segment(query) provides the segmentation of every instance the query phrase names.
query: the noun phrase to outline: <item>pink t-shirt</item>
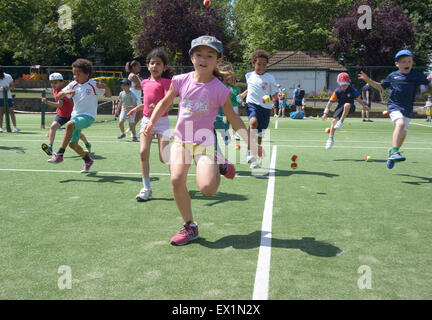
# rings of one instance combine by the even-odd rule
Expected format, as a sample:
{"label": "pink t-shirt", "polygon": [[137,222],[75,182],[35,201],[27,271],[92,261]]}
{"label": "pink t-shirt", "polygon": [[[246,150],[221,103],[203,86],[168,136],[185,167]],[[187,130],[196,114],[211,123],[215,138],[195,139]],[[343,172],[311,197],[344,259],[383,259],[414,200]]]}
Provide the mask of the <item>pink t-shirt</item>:
{"label": "pink t-shirt", "polygon": [[[143,105],[144,103],[143,116],[147,117],[151,117],[152,113],[154,109],[151,109],[150,106],[153,103],[155,108],[157,104],[164,96],[169,89],[171,84],[171,79],[161,78],[155,81],[148,79],[144,79],[141,83],[142,90],[144,94]],[[168,116],[168,112],[161,116]]]}
{"label": "pink t-shirt", "polygon": [[194,72],[173,76],[172,83],[174,91],[180,97],[178,119],[173,135],[175,139],[182,142],[199,144],[203,146],[207,146],[214,145],[214,135],[213,131],[214,127],[213,123],[220,108],[224,104],[231,92],[217,77],[211,81],[206,83],[197,83],[194,79]]}

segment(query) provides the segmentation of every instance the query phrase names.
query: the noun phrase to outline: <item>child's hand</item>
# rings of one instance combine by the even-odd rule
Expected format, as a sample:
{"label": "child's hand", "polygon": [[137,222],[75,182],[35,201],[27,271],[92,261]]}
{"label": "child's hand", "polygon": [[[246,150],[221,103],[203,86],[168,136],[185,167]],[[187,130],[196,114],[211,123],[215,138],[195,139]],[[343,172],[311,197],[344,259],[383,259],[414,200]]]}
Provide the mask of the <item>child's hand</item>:
{"label": "child's hand", "polygon": [[131,109],[133,110],[130,110],[127,114],[128,117],[133,116],[131,115],[135,114],[135,109]]}
{"label": "child's hand", "polygon": [[153,126],[149,121],[149,124],[148,122],[146,126],[145,126],[143,131],[145,136],[152,136],[153,130]]}
{"label": "child's hand", "polygon": [[368,82],[366,81],[370,78],[362,71],[361,71],[358,76],[358,79],[362,80],[366,82]]}
{"label": "child's hand", "polygon": [[106,89],[107,86],[105,86],[107,85],[101,82],[97,82],[96,85],[98,89]]}
{"label": "child's hand", "polygon": [[42,103],[46,104],[47,103],[47,99],[45,98],[41,98]]}
{"label": "child's hand", "polygon": [[149,105],[149,109],[152,109],[152,111],[155,107],[155,105],[153,103]]}

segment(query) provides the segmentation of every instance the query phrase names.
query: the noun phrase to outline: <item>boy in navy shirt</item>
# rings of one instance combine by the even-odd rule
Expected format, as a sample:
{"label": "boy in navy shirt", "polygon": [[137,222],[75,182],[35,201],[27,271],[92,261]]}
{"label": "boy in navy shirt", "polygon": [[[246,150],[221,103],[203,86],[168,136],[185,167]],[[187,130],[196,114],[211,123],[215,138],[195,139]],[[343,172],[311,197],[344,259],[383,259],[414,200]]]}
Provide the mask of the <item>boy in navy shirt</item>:
{"label": "boy in navy shirt", "polygon": [[360,93],[354,88],[350,84],[350,79],[348,73],[342,72],[337,77],[337,82],[340,87],[335,90],[330,98],[324,111],[323,119],[326,119],[329,112],[331,106],[334,101],[338,103],[333,115],[333,120],[331,124],[330,133],[325,148],[328,149],[332,148],[334,142],[334,138],[335,130],[339,129],[342,127],[344,119],[351,113],[355,112],[355,107],[354,100],[357,100],[363,107],[363,109],[370,110],[363,102],[360,97]]}
{"label": "boy in navy shirt", "polygon": [[387,107],[391,119],[394,123],[395,127],[393,132],[392,147],[389,151],[389,155],[387,163],[387,167],[391,170],[394,166],[395,162],[407,160],[401,155],[399,151],[406,137],[413,110],[413,105],[416,91],[419,85],[428,85],[432,86],[431,78],[427,78],[422,74],[412,71],[413,61],[413,54],[408,50],[400,50],[395,57],[395,64],[400,70],[390,73],[387,77],[381,84],[371,79],[363,72],[359,74],[358,78],[363,80],[373,87],[380,91],[390,88],[390,96]]}

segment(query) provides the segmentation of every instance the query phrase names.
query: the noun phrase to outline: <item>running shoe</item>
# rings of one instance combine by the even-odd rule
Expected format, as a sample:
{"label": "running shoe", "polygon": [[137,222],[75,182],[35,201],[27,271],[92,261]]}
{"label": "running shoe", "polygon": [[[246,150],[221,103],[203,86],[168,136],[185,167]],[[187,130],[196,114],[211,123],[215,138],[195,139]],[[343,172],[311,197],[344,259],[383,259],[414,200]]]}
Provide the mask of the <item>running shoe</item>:
{"label": "running shoe", "polygon": [[396,152],[392,154],[391,154],[388,159],[389,160],[396,162],[405,161],[406,159],[405,157],[400,154],[400,152]]}
{"label": "running shoe", "polygon": [[90,158],[90,161],[86,162],[84,162],[83,169],[82,168],[81,173],[88,173],[90,169],[90,168],[94,162],[94,160]]}
{"label": "running shoe", "polygon": [[50,148],[47,144],[43,143],[41,146],[42,149],[47,155],[52,156],[52,148]]}
{"label": "running shoe", "polygon": [[48,159],[48,162],[53,163],[59,163],[63,161],[63,156],[64,155],[60,154],[53,153],[53,154],[52,158]]}
{"label": "running shoe", "polygon": [[198,225],[194,224],[194,225],[185,223],[180,231],[176,235],[171,238],[170,242],[173,246],[174,245],[180,246],[185,245],[191,241],[197,239],[199,235],[198,229]]}
{"label": "running shoe", "polygon": [[325,148],[325,149],[329,149],[333,147],[334,143],[334,139],[333,137],[329,137],[326,143]]}
{"label": "running shoe", "polygon": [[341,129],[343,125],[343,121],[341,120],[339,120],[334,127],[334,129],[337,129],[335,130]]}
{"label": "running shoe", "polygon": [[149,189],[142,188],[139,193],[139,194],[136,195],[136,199],[138,202],[142,202],[147,201],[152,199],[152,191],[153,190]]}
{"label": "running shoe", "polygon": [[220,174],[225,176],[225,177],[229,179],[233,179],[235,177],[236,171],[234,166],[221,156],[215,155],[219,169]]}
{"label": "running shoe", "polygon": [[126,137],[126,136],[123,132],[121,135],[116,138],[121,139],[122,139]]}

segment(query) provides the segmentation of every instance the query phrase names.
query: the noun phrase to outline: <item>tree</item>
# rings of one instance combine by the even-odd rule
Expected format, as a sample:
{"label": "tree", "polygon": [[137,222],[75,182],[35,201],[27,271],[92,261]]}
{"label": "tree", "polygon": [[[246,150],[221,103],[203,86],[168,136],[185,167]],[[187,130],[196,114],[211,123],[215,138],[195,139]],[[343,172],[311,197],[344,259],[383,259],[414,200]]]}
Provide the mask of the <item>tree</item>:
{"label": "tree", "polygon": [[432,35],[431,31],[432,27],[432,0],[394,0],[395,4],[404,10],[404,13],[409,17],[410,21],[417,26],[414,31],[415,37],[414,53],[419,64],[422,65],[427,65],[429,61],[428,56],[432,55]]}
{"label": "tree", "polygon": [[[351,11],[345,16],[334,19],[331,24],[332,34],[328,41],[328,48],[331,54],[337,59],[343,55],[344,59],[343,64],[348,65],[385,66],[394,66],[394,57],[396,52],[403,48],[411,48],[414,44],[414,26],[408,19],[401,8],[394,6],[390,0],[379,1],[381,2],[371,0],[365,1],[360,0],[354,4]],[[372,29],[363,29],[359,28],[358,23],[360,16],[357,11],[359,6],[364,4],[370,6],[372,10]]]}
{"label": "tree", "polygon": [[203,6],[201,1],[191,0],[142,0],[141,13],[143,18],[142,31],[138,37],[137,42],[137,48],[140,55],[145,57],[154,47],[162,46],[168,49],[172,54],[173,58],[171,64],[189,65],[191,64],[188,53],[192,40],[197,37],[206,34],[214,36],[221,40],[226,47],[226,38],[224,28],[224,16],[225,10],[219,7],[211,6],[207,8]]}
{"label": "tree", "polygon": [[348,9],[353,0],[328,1],[324,0],[236,0],[234,3],[234,19],[236,34],[244,48],[244,53],[243,57],[245,62],[249,63],[251,53],[258,49],[264,49],[272,53],[278,50],[323,50],[326,45],[326,40],[330,33],[329,28],[329,22],[332,17],[342,14]]}

